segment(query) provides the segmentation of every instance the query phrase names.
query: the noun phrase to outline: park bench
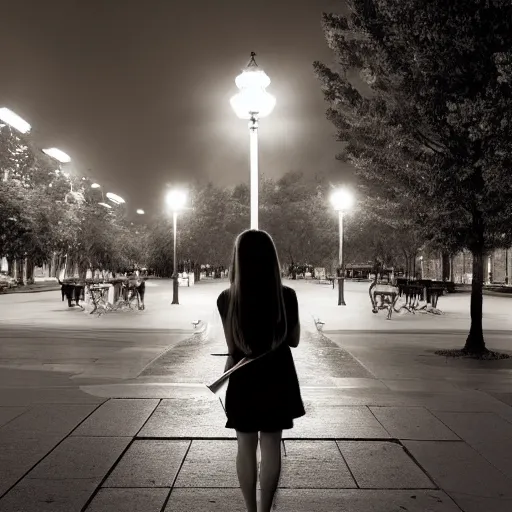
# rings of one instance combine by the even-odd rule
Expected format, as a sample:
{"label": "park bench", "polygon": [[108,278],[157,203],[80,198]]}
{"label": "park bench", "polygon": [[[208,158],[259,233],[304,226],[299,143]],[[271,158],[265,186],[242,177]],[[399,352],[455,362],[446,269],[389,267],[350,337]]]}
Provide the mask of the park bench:
{"label": "park bench", "polygon": [[99,317],[103,314],[115,311],[124,311],[133,310],[133,304],[135,301],[137,310],[144,310],[145,278],[132,277],[121,277],[103,281],[97,280],[86,280],[86,285],[87,291],[93,306],[90,314],[97,313]]}
{"label": "park bench", "polygon": [[77,278],[66,278],[62,280],[58,279],[59,284],[61,285],[61,289],[62,301],[66,298],[68,303],[68,307],[77,306],[83,308],[79,302],[84,300],[84,293],[85,283]]}
{"label": "park bench", "polygon": [[423,312],[435,314],[443,314],[437,307],[438,300],[439,296],[443,295],[446,287],[443,283],[437,283],[431,280],[426,280],[410,281],[398,278],[397,283],[400,297],[405,296],[405,303],[399,310],[404,309],[410,313]]}

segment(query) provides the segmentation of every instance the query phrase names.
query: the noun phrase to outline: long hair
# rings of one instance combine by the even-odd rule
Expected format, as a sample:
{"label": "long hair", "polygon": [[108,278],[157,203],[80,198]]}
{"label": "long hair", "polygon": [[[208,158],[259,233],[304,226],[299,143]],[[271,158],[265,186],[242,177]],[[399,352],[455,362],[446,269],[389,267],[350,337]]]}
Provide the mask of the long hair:
{"label": "long hair", "polygon": [[269,234],[264,231],[254,230],[248,230],[241,233],[235,241],[230,276],[230,288],[227,321],[227,330],[235,345],[246,355],[255,356],[280,345],[286,337],[287,331],[287,325],[280,268],[277,252],[273,241]]}

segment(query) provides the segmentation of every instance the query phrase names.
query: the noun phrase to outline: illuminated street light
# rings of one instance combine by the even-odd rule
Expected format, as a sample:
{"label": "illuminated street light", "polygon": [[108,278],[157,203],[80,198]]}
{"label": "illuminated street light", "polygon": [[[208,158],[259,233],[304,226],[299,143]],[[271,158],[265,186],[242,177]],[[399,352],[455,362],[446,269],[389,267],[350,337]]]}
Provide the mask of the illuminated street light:
{"label": "illuminated street light", "polygon": [[187,195],[184,191],[178,190],[170,190],[166,197],[167,204],[173,212],[173,285],[173,297],[172,304],[179,304],[178,293],[178,284],[177,261],[177,223],[178,211],[183,209],[187,201]]}
{"label": "illuminated street light", "polygon": [[71,157],[62,151],[56,148],[50,148],[46,149],[41,150],[49,156],[62,163],[67,163],[71,162]]}
{"label": "illuminated street light", "polygon": [[239,118],[249,120],[250,140],[250,193],[251,229],[258,229],[258,120],[271,114],[276,104],[276,98],[266,91],[271,82],[269,77],[263,70],[259,69],[255,59],[256,54],[252,51],[250,62],[246,68],[235,80],[236,85],[240,90],[236,95],[231,98],[230,102],[233,109]]}
{"label": "illuminated street light", "polygon": [[0,108],[0,119],[23,134],[28,133],[31,129],[31,125],[23,119],[8,108],[2,107],[4,108]]}
{"label": "illuminated street light", "polygon": [[343,214],[353,206],[354,200],[353,196],[350,191],[344,188],[340,188],[332,193],[331,198],[330,196],[331,203],[336,211],[338,211],[339,221],[339,261],[338,288],[339,294],[338,301],[338,305],[346,305],[344,298],[344,283],[345,267],[343,257],[343,240],[344,236],[343,221]]}
{"label": "illuminated street light", "polygon": [[92,185],[91,183],[91,188],[97,189],[95,188],[101,188],[101,185],[97,183],[93,183]]}
{"label": "illuminated street light", "polygon": [[146,212],[142,209],[138,209],[137,208],[136,213],[140,215],[144,215],[145,213]]}
{"label": "illuminated street light", "polygon": [[108,204],[103,202],[99,202],[98,205],[100,205],[109,209],[113,208],[112,207],[112,206]]}
{"label": "illuminated street light", "polygon": [[125,203],[125,200],[121,197],[113,193],[109,192],[107,194],[106,192],[106,197],[117,205]]}

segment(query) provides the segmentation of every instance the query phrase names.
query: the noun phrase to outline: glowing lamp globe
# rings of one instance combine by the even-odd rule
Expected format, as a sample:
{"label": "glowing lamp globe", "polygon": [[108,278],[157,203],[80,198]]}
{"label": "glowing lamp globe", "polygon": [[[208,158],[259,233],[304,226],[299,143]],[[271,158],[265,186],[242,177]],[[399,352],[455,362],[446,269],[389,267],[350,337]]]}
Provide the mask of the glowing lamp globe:
{"label": "glowing lamp globe", "polygon": [[67,163],[71,162],[71,157],[62,151],[57,148],[46,148],[48,149],[43,149],[42,151],[49,156],[62,163]]}
{"label": "glowing lamp globe", "polygon": [[230,100],[231,105],[237,116],[242,119],[250,119],[254,116],[260,118],[265,117],[271,114],[276,104],[276,98],[267,92],[265,88],[270,85],[271,81],[267,74],[262,70],[258,68],[254,58],[255,54],[252,54],[252,58],[247,68],[241,74],[236,77],[235,82],[240,91],[234,96]]}
{"label": "glowing lamp globe", "polygon": [[31,125],[23,119],[8,108],[2,107],[0,110],[0,120],[8,124],[23,134],[28,133],[31,129]]}
{"label": "glowing lamp globe", "polygon": [[106,195],[107,198],[114,203],[118,205],[126,202],[125,201],[122,197],[121,197],[116,194],[109,192]]}
{"label": "glowing lamp globe", "polygon": [[330,197],[331,203],[336,211],[346,211],[350,209],[353,205],[354,201],[353,195],[348,190],[344,189],[339,189],[334,191]]}
{"label": "glowing lamp globe", "polygon": [[181,209],[185,206],[187,200],[187,196],[184,191],[176,190],[172,190],[167,194],[166,199],[167,204],[173,211],[177,211]]}

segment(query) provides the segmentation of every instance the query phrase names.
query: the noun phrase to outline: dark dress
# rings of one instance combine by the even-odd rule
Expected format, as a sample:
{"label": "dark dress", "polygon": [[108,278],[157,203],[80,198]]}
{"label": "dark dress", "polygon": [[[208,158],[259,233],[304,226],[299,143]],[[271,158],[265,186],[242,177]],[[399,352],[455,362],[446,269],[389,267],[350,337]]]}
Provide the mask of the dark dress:
{"label": "dark dress", "polygon": [[[241,432],[271,432],[293,428],[293,419],[303,416],[305,412],[300,392],[299,383],[288,339],[279,348],[234,372],[229,379],[226,395],[226,413],[228,420],[225,428],[233,428]],[[283,286],[283,293],[287,318],[288,334],[299,324],[297,299],[294,289]],[[230,289],[222,292],[218,297],[217,304],[223,323],[226,321]],[[232,363],[235,364],[245,356],[234,344],[232,340],[226,339],[228,351],[232,357]]]}

